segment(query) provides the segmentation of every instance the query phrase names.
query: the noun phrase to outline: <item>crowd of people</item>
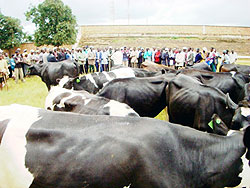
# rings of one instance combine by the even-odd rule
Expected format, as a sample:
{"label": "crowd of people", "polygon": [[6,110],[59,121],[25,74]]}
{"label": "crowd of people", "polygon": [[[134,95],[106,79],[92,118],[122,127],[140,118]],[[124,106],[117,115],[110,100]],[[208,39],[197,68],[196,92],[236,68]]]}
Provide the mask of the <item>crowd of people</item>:
{"label": "crowd of people", "polygon": [[80,73],[84,73],[108,71],[110,70],[112,66],[120,65],[139,68],[143,62],[153,62],[171,67],[177,69],[187,66],[191,66],[196,63],[205,62],[209,65],[215,73],[218,64],[231,64],[237,62],[237,53],[232,50],[224,50],[220,55],[213,46],[209,51],[207,48],[197,49],[183,47],[182,49],[176,48],[143,48],[141,47],[137,48],[133,47],[133,48],[122,47],[113,49],[111,46],[106,48],[95,48],[91,46],[90,47],[86,46],[81,48],[72,49],[64,48],[57,48],[49,49],[45,48],[32,50],[29,53],[25,48],[22,53],[19,47],[16,51],[10,58],[8,53],[4,53],[0,50],[0,71],[15,79],[17,84],[19,79],[24,82],[24,77],[26,76],[29,65],[46,62],[57,62],[65,60],[73,60],[79,63],[80,67]]}

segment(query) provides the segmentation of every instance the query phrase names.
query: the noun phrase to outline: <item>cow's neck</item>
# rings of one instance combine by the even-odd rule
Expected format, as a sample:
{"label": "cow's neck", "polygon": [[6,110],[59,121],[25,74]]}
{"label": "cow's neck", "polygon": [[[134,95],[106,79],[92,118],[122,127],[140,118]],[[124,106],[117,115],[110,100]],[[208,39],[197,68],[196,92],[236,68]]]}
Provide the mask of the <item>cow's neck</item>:
{"label": "cow's neck", "polygon": [[[222,186],[220,185],[231,187],[232,185],[235,186],[234,183],[239,181],[238,177],[241,172],[242,171],[238,171],[238,174],[234,174],[234,172],[237,172],[240,163],[242,163],[241,157],[243,156],[246,150],[243,141],[243,134],[239,133],[233,133],[235,134],[229,137],[220,138],[215,142],[208,145],[206,144],[200,154],[201,164],[200,162],[201,168],[205,167],[200,175],[200,177],[204,182],[207,181],[207,185],[210,185],[211,182],[217,182],[220,184],[217,186]],[[221,178],[221,174],[224,174],[225,177]],[[224,182],[219,180],[224,178]],[[225,178],[227,177],[232,177],[229,179]],[[232,184],[230,183],[235,182]]]}

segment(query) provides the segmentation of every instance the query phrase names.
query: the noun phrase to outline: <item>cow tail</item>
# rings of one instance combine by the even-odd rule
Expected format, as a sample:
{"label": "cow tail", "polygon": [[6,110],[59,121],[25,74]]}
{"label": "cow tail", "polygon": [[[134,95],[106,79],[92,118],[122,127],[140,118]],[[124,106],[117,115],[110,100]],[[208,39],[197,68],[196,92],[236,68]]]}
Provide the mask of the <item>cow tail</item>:
{"label": "cow tail", "polygon": [[77,71],[77,75],[81,74],[80,73],[80,67],[78,63],[74,61],[73,63],[75,64]]}

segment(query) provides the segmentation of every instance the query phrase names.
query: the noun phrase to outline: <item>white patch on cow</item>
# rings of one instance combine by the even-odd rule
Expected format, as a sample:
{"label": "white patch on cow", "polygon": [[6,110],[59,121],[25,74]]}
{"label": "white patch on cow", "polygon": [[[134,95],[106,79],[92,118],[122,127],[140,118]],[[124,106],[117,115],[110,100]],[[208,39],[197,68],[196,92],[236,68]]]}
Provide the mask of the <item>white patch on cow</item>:
{"label": "white patch on cow", "polygon": [[87,79],[92,83],[93,83],[96,88],[98,88],[98,87],[92,75],[91,74],[87,74],[86,76],[85,74],[86,79]]}
{"label": "white patch on cow", "polygon": [[113,72],[116,76],[116,78],[122,78],[135,77],[134,71],[130,68],[118,68],[120,69],[116,69],[109,72]]}
{"label": "white patch on cow", "polygon": [[250,116],[250,108],[242,107],[241,108],[241,115],[245,117]]}
{"label": "white patch on cow", "polygon": [[2,139],[2,142],[0,146],[0,179],[1,185],[5,188],[16,188],[14,187],[22,188],[26,188],[30,186],[33,181],[34,177],[25,166],[25,157],[27,152],[25,147],[27,143],[26,139],[26,135],[28,131],[32,124],[40,119],[38,116],[38,110],[37,108],[21,105],[13,105],[6,107],[0,107],[0,119],[10,119]]}
{"label": "white patch on cow", "polygon": [[239,177],[243,178],[242,179],[240,185],[237,186],[237,188],[247,187],[248,188],[250,187],[250,168],[248,164],[248,160],[246,158],[244,154],[241,158],[243,163],[243,170],[239,175]]}
{"label": "white patch on cow", "polygon": [[105,106],[104,104],[104,108],[107,107],[111,108],[110,109],[110,116],[120,116],[124,117],[129,115],[127,114],[133,113],[139,116],[133,109],[126,104],[122,103],[112,100],[110,100]]}
{"label": "white patch on cow", "polygon": [[69,81],[69,76],[64,76],[61,80],[60,79],[59,86],[62,87]]}
{"label": "white patch on cow", "polygon": [[49,92],[49,93],[46,98],[45,103],[45,109],[46,109],[50,108],[52,111],[54,106],[53,101],[54,99],[61,94],[67,92],[71,92],[73,91],[57,86],[53,86]]}
{"label": "white patch on cow", "polygon": [[103,71],[102,73],[103,73],[108,81],[110,81],[114,79],[112,78],[111,78],[107,72]]}
{"label": "white patch on cow", "polygon": [[231,136],[233,134],[237,132],[238,132],[240,131],[230,130],[229,130],[227,134],[227,136]]}
{"label": "white patch on cow", "polygon": [[86,105],[92,100],[90,99],[82,98],[84,99],[84,105]]}
{"label": "white patch on cow", "polygon": [[125,186],[122,188],[130,188],[131,184],[127,185],[129,186]]}
{"label": "white patch on cow", "polygon": [[236,72],[234,71],[230,71],[230,72],[233,78],[235,76]]}

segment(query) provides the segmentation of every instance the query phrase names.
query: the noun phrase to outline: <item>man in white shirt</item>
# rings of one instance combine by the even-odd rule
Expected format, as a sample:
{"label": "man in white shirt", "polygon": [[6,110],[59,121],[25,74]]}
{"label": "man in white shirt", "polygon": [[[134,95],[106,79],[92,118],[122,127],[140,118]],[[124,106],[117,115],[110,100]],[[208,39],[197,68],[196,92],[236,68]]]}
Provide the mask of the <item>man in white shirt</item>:
{"label": "man in white shirt", "polygon": [[117,48],[116,50],[115,48],[115,52],[111,57],[111,58],[113,61],[114,62],[114,66],[122,65],[123,63],[123,56],[122,51]]}
{"label": "man in white shirt", "polygon": [[47,51],[47,48],[44,48],[44,52],[42,57],[43,63],[46,63],[47,62],[47,58],[49,54]]}
{"label": "man in white shirt", "polygon": [[233,49],[229,55],[230,63],[230,64],[234,64],[237,60],[238,56],[237,58],[237,54],[236,51],[235,53]]}

